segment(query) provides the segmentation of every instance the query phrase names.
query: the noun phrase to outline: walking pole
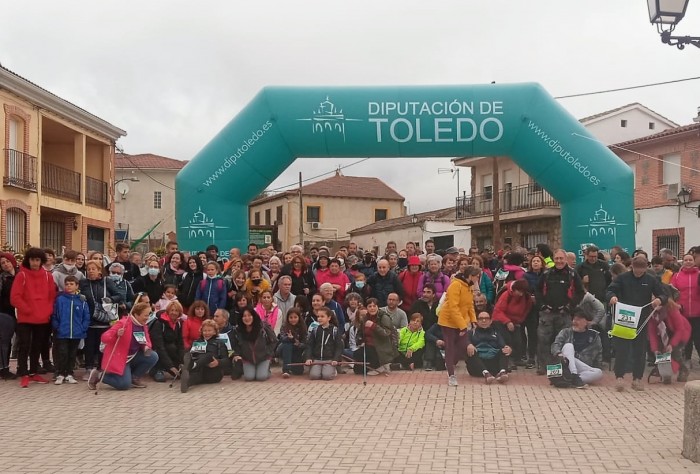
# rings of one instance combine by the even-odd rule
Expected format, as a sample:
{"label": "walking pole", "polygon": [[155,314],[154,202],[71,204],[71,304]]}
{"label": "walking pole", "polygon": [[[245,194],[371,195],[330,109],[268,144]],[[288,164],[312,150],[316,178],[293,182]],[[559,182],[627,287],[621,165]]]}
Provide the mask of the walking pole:
{"label": "walking pole", "polygon": [[[169,388],[172,388],[175,381],[177,381],[180,376],[182,372],[182,365],[178,366],[180,367],[177,373],[176,374],[172,374],[170,375],[174,375],[173,379],[169,385]],[[170,373],[169,370],[168,372]]]}
{"label": "walking pole", "polygon": [[[109,367],[116,348],[118,344],[121,337],[121,336],[118,335],[112,350],[108,359],[105,367]],[[96,385],[95,388],[95,395],[98,395],[99,388],[100,386],[103,382],[104,377],[106,373],[106,369],[104,370],[103,370],[99,380]]]}

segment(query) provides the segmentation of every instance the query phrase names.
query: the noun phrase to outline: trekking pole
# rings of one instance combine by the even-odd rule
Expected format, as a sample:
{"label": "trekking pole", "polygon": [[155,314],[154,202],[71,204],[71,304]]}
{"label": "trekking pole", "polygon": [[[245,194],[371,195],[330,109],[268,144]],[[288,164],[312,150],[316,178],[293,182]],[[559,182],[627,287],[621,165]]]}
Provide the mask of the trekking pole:
{"label": "trekking pole", "polygon": [[[333,361],[319,361],[317,362],[313,362],[309,365],[313,366],[314,365],[331,365]],[[363,364],[359,362],[355,362],[341,361],[336,364],[338,366],[344,365],[361,364]],[[307,366],[307,364],[305,363],[289,363],[288,366]]]}
{"label": "trekking pole", "polygon": [[[118,344],[121,337],[122,336],[118,335],[112,350],[105,366],[105,367],[109,367],[116,348]],[[95,395],[98,395],[99,388],[100,386],[103,382],[104,377],[106,373],[106,369],[104,370],[103,370],[99,380],[96,384],[95,389]]]}
{"label": "trekking pole", "polygon": [[174,374],[171,373],[172,376],[173,374],[173,379],[169,385],[169,388],[172,388],[175,381],[177,381],[180,376],[182,372],[182,365],[180,365],[179,370]]}

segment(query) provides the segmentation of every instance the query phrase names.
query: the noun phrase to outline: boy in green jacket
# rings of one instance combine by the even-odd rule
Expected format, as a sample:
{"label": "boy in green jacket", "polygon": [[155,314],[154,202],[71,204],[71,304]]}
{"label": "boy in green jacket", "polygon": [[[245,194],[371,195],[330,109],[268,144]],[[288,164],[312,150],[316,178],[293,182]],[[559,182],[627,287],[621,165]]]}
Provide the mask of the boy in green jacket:
{"label": "boy in green jacket", "polygon": [[398,348],[399,354],[394,361],[395,364],[400,365],[403,370],[412,370],[423,367],[423,356],[425,345],[425,332],[422,327],[423,316],[419,313],[412,313],[408,326],[404,327],[399,330],[399,339]]}

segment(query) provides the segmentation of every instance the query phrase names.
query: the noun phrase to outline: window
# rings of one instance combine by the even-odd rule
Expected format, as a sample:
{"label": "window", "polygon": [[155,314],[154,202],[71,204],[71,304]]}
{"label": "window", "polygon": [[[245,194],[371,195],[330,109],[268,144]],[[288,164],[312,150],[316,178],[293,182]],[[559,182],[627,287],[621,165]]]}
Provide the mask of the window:
{"label": "window", "polygon": [[534,248],[539,243],[548,243],[549,241],[547,233],[534,233],[530,234],[524,234],[522,237],[522,247],[529,249]]}
{"label": "window", "polygon": [[153,203],[154,209],[161,209],[162,207],[162,192],[160,191],[154,191],[154,198]]}
{"label": "window", "polygon": [[283,206],[277,206],[276,209],[276,224],[279,225],[283,224]]}
{"label": "window", "polygon": [[491,174],[487,174],[482,176],[482,188],[483,200],[491,200],[493,192],[493,180]]}
{"label": "window", "polygon": [[105,229],[96,227],[88,226],[87,229],[88,251],[96,250],[94,251],[105,252]]}
{"label": "window", "polygon": [[663,156],[663,168],[662,172],[663,184],[671,184],[680,183],[681,169],[680,171],[681,158],[680,154],[672,154],[670,155]]}
{"label": "window", "polygon": [[657,248],[660,249],[666,248],[672,251],[675,256],[681,255],[680,244],[680,235],[667,235],[663,236],[657,236]]}
{"label": "window", "polygon": [[270,225],[271,223],[271,209],[266,209],[265,212],[265,225]]}
{"label": "window", "polygon": [[434,244],[437,250],[443,249],[442,250],[448,249],[450,247],[454,246],[454,235],[448,235],[444,236],[439,236],[433,237]]}
{"label": "window", "polygon": [[492,186],[484,186],[483,191],[483,200],[492,200],[493,190]]}
{"label": "window", "polygon": [[622,120],[620,121],[620,125],[622,128],[626,128],[627,126],[627,120]]}
{"label": "window", "polygon": [[260,224],[260,212],[255,212],[254,217],[254,225],[259,226]]}
{"label": "window", "polygon": [[7,234],[7,240],[14,252],[23,252],[26,245],[26,213],[20,209],[13,208],[8,209],[6,214]]}
{"label": "window", "polygon": [[9,127],[9,138],[8,149],[15,150],[22,151],[18,149],[19,144],[19,139],[20,123],[14,118],[10,118],[8,123]]}
{"label": "window", "polygon": [[388,216],[388,210],[386,209],[375,209],[374,212],[374,220],[375,222],[379,221],[386,220]]}
{"label": "window", "polygon": [[648,124],[649,130],[654,130],[655,128],[655,123],[653,122],[649,122]]}
{"label": "window", "polygon": [[53,249],[57,252],[60,253],[62,246],[65,245],[65,223],[61,221],[42,221],[40,223],[40,243],[42,248],[49,248]]}
{"label": "window", "polygon": [[306,222],[320,222],[320,206],[307,206],[306,209]]}

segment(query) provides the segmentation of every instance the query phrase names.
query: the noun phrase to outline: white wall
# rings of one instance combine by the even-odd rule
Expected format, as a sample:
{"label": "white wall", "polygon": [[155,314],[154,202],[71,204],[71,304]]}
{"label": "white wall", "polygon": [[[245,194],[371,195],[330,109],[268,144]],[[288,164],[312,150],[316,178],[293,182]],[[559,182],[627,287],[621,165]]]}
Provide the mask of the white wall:
{"label": "white wall", "polygon": [[639,222],[637,223],[635,236],[636,240],[636,247],[641,248],[648,252],[653,251],[652,231],[656,229],[685,228],[685,248],[680,250],[684,252],[694,245],[700,245],[700,220],[697,216],[697,210],[693,209],[687,209],[677,206],[666,206],[657,208],[637,210],[639,217]]}
{"label": "white wall", "polygon": [[[654,134],[661,132],[671,127],[639,109],[632,109],[593,123],[584,123],[584,126],[597,138],[602,142],[607,145],[618,143]],[[621,120],[627,120],[626,128],[621,126]],[[653,129],[648,128],[650,122],[655,124]]]}
{"label": "white wall", "polygon": [[453,235],[454,237],[454,245],[458,248],[464,248],[467,252],[471,244],[471,227],[457,226],[450,222],[436,221],[428,221],[423,224],[425,224],[425,229],[423,233],[423,241],[440,236]]}
{"label": "white wall", "polygon": [[449,222],[432,221],[424,223],[424,229],[418,225],[394,230],[387,230],[370,234],[355,235],[350,239],[357,244],[359,248],[370,249],[378,246],[380,253],[383,253],[389,240],[397,242],[397,249],[405,248],[406,241],[421,242],[420,248],[424,249],[424,242],[429,239],[433,239],[438,236],[454,235],[454,245],[459,248],[462,247],[468,250],[471,242],[471,230],[469,227],[457,226]]}

